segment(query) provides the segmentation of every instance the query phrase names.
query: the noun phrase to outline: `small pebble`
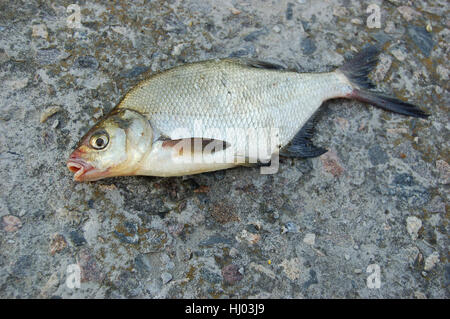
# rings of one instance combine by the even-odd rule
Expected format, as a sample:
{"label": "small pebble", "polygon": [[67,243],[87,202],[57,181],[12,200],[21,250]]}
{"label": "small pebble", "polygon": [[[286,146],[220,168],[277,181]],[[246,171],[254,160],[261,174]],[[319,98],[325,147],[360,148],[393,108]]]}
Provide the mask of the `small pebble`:
{"label": "small pebble", "polygon": [[436,72],[439,76],[442,79],[440,80],[445,80],[445,81],[449,80],[450,76],[450,70],[444,66],[442,65],[438,65],[436,68]]}
{"label": "small pebble", "polygon": [[253,262],[251,262],[249,266],[251,269],[262,273],[271,278],[271,279],[275,279],[276,277],[275,273],[271,270],[259,264],[257,264]]}
{"label": "small pebble", "polygon": [[388,129],[385,131],[389,134],[406,134],[408,133],[408,129],[407,128],[403,128],[401,127],[399,128]]}
{"label": "small pebble", "polygon": [[222,269],[222,275],[224,282],[230,285],[232,285],[237,282],[241,280],[242,280],[243,276],[238,266],[234,264],[229,264]]}
{"label": "small pebble", "polygon": [[291,222],[287,222],[284,226],[283,231],[283,233],[288,232],[293,233],[297,233],[299,232],[299,228],[295,223]]}
{"label": "small pebble", "polygon": [[180,44],[179,44],[175,46],[174,47],[171,54],[173,55],[171,56],[179,56],[184,48],[186,44],[182,43]]}
{"label": "small pebble", "polygon": [[285,259],[281,262],[280,266],[282,267],[284,272],[288,278],[294,281],[300,278],[301,270],[301,266],[302,266],[299,259],[298,258],[294,258],[289,260]]}
{"label": "small pebble", "polygon": [[450,184],[450,166],[446,161],[442,160],[437,160],[436,163],[436,167],[439,173],[439,183],[444,184]]}
{"label": "small pebble", "polygon": [[387,22],[386,23],[386,27],[384,30],[386,33],[394,35],[397,38],[404,35],[406,31],[405,24],[407,25],[407,23],[401,22],[393,23],[395,22],[389,21]]}
{"label": "small pebble", "polygon": [[165,272],[161,274],[161,278],[163,282],[163,284],[166,284],[172,280],[172,275],[169,273]]}
{"label": "small pebble", "polygon": [[403,61],[406,59],[406,55],[402,50],[398,49],[395,49],[391,51],[395,58],[400,61],[402,62]]}
{"label": "small pebble", "polygon": [[60,234],[55,234],[52,239],[50,245],[50,252],[52,256],[61,251],[68,246],[64,236]]}
{"label": "small pebble", "polygon": [[18,230],[18,229],[22,227],[22,223],[20,219],[18,217],[11,215],[6,215],[8,216],[3,216],[2,221],[2,227],[4,231],[9,232],[14,232]]}
{"label": "small pebble", "polygon": [[50,277],[47,282],[41,290],[41,296],[45,298],[48,298],[51,292],[57,289],[59,282],[58,274],[59,273],[55,272]]}
{"label": "small pebble", "polygon": [[420,13],[416,11],[412,8],[407,6],[401,6],[397,8],[397,9],[404,19],[408,22],[409,22],[415,18],[416,17],[421,15]]}
{"label": "small pebble", "polygon": [[32,37],[40,37],[45,39],[48,37],[48,33],[47,28],[44,24],[39,24],[37,25],[33,25],[32,28]]}
{"label": "small pebble", "polygon": [[431,255],[426,258],[425,257],[425,261],[424,270],[428,271],[434,268],[435,266],[439,261],[439,253],[437,252],[433,252]]}
{"label": "small pebble", "polygon": [[416,291],[414,294],[415,298],[418,299],[427,299],[426,295],[423,293],[419,291]]}
{"label": "small pebble", "polygon": [[277,33],[280,33],[281,32],[281,28],[280,27],[276,25],[276,26],[273,27],[273,31]]}
{"label": "small pebble", "polygon": [[350,255],[346,254],[344,254],[344,258],[347,260],[351,259],[350,258]]}
{"label": "small pebble", "polygon": [[231,13],[234,15],[238,15],[242,12],[241,11],[233,7],[234,8],[230,8]]}
{"label": "small pebble", "polygon": [[354,269],[354,273],[357,274],[361,274],[362,272],[362,270],[358,268],[356,269]]}
{"label": "small pebble", "polygon": [[57,119],[53,122],[52,127],[54,129],[56,129],[59,125],[59,120]]}
{"label": "small pebble", "polygon": [[333,8],[333,15],[339,17],[344,17],[349,15],[349,10],[344,7],[338,6]]}
{"label": "small pebble", "polygon": [[361,19],[355,18],[351,20],[351,23],[359,25],[362,25],[363,23],[363,21]]}
{"label": "small pebble", "polygon": [[19,90],[25,88],[28,84],[29,81],[28,78],[24,78],[22,79],[7,81],[6,80],[6,85],[8,86],[14,90]]}
{"label": "small pebble", "polygon": [[232,247],[230,250],[230,251],[229,255],[234,258],[235,257],[237,256],[239,252],[238,251],[236,248]]}
{"label": "small pebble", "polygon": [[44,123],[47,119],[55,114],[61,110],[62,109],[58,106],[53,106],[44,110],[41,115],[40,119],[40,123]]}
{"label": "small pebble", "polygon": [[243,229],[240,235],[237,239],[240,241],[244,240],[248,242],[250,244],[256,244],[261,238],[262,237],[258,234],[255,234],[250,232],[245,229]]}
{"label": "small pebble", "polygon": [[303,240],[303,242],[309,245],[314,246],[315,242],[315,234],[311,233],[308,233]]}
{"label": "small pebble", "polygon": [[340,164],[340,160],[337,154],[334,150],[329,150],[329,151],[319,157],[322,163],[323,170],[331,174],[335,177],[339,176],[343,173],[344,169]]}
{"label": "small pebble", "polygon": [[116,27],[112,27],[112,30],[115,32],[125,36],[127,33],[127,28],[119,26],[114,26]]}
{"label": "small pebble", "polygon": [[388,55],[382,54],[381,56],[380,54],[379,62],[377,66],[374,74],[374,78],[376,82],[380,82],[384,79],[390,68],[392,63],[392,58]]}

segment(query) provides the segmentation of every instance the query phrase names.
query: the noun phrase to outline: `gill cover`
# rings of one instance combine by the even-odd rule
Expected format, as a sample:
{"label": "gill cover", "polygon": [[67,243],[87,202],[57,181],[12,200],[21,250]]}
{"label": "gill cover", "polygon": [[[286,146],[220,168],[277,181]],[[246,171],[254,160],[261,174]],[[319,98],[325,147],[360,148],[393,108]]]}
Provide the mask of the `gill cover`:
{"label": "gill cover", "polygon": [[148,120],[143,115],[136,111],[128,109],[120,109],[112,112],[112,120],[125,132],[126,138],[126,146],[125,144],[127,158],[127,162],[130,168],[134,167],[136,171],[138,165],[151,149],[151,146],[153,138],[153,130]]}
{"label": "gill cover", "polygon": [[89,181],[96,180],[107,177],[129,175],[139,169],[141,161],[143,160],[151,148],[153,135],[151,126],[147,119],[138,112],[127,109],[115,109],[88,131],[80,141],[76,149],[69,158],[67,165],[70,170],[75,173],[74,179],[78,181]]}

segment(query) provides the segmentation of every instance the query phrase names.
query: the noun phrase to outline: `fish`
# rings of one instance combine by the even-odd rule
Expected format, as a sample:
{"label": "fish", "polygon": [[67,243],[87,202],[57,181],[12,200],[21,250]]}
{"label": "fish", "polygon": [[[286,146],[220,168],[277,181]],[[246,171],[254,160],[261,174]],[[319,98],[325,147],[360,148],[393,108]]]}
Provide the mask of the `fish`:
{"label": "fish", "polygon": [[318,112],[324,101],[337,98],[354,99],[391,112],[418,118],[427,118],[429,114],[412,104],[375,90],[375,86],[369,78],[369,74],[377,64],[380,51],[374,46],[368,46],[338,68],[330,72],[308,73],[279,64],[248,58],[224,58],[183,64],[167,70],[151,74],[128,91],[115,107],[95,124],[81,139],[67,161],[67,166],[76,182],[93,181],[109,177],[141,175],[164,177],[190,175],[242,166],[269,165],[276,156],[299,158],[310,158],[317,157],[327,152],[326,148],[315,146],[312,140]]}

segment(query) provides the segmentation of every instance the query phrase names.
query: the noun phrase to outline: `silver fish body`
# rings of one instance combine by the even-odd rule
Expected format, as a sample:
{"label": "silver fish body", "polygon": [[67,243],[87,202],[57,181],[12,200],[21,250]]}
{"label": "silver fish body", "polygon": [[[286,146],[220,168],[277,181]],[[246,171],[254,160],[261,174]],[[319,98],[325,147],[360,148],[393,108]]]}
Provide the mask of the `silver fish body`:
{"label": "silver fish body", "polygon": [[194,174],[228,168],[243,164],[270,161],[274,153],[292,157],[315,157],[325,153],[326,149],[315,147],[311,140],[315,123],[313,115],[324,101],[333,98],[347,98],[369,103],[380,108],[405,115],[423,118],[429,116],[413,105],[398,99],[369,90],[373,87],[367,76],[377,62],[378,50],[370,46],[335,71],[326,73],[300,73],[269,63],[248,59],[219,59],[182,65],[150,76],[131,89],[113,110],[87,132],[69,158],[67,165],[77,181],[90,181],[108,177],[130,175],[175,176]]}
{"label": "silver fish body", "polygon": [[[259,132],[266,131],[266,136],[270,135],[270,130],[276,129],[279,133],[279,143],[282,147],[286,145],[324,101],[332,98],[344,96],[352,92],[352,87],[348,80],[338,71],[327,73],[300,73],[292,71],[259,68],[245,63],[241,60],[223,59],[183,65],[153,76],[139,84],[128,93],[117,107],[131,109],[143,113],[148,118],[154,130],[167,137],[174,139],[196,137],[216,139],[226,137],[227,131],[252,128]],[[195,136],[196,125],[202,128],[202,136]],[[244,149],[235,151],[244,153]],[[181,131],[187,132],[182,136]]]}

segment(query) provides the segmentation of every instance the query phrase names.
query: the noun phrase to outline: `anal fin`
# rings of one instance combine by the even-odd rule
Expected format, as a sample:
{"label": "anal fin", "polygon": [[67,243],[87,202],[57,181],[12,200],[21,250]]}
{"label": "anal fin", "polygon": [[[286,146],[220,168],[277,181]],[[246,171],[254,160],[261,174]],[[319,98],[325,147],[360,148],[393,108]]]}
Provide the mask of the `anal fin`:
{"label": "anal fin", "polygon": [[304,158],[310,158],[317,157],[327,152],[328,150],[321,147],[317,147],[313,144],[311,140],[313,136],[314,132],[314,128],[316,123],[316,115],[313,115],[304,125],[300,130],[294,137],[288,145],[280,150],[280,155],[285,157]]}

